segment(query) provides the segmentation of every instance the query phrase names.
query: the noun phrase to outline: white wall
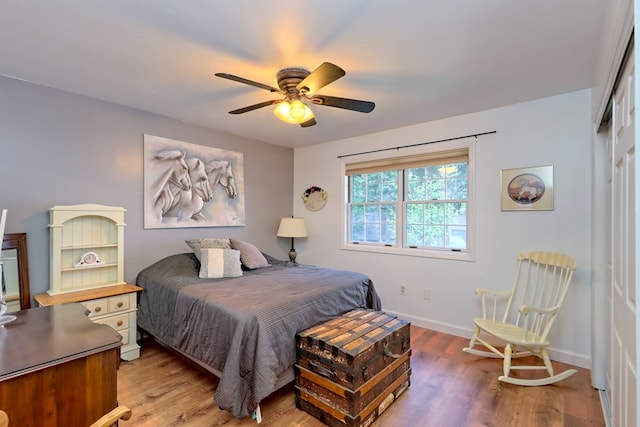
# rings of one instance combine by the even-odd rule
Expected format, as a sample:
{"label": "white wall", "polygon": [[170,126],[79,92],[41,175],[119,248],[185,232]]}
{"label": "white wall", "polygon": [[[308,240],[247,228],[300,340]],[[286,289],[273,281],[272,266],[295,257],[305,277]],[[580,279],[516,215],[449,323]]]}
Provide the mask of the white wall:
{"label": "white wall", "polygon": [[[384,310],[400,314],[417,325],[463,336],[470,336],[473,316],[478,314],[480,308],[473,289],[478,286],[508,289],[514,272],[516,253],[521,250],[545,250],[565,252],[573,256],[578,264],[573,288],[551,336],[554,359],[589,368],[590,358],[590,307],[591,159],[591,91],[587,90],[481,112],[299,149],[294,153],[294,215],[306,218],[310,237],[296,240],[299,262],[360,271],[369,274],[382,298]],[[476,229],[477,256],[474,262],[433,259],[342,250],[343,180],[339,155],[431,141],[496,130],[496,134],[479,137],[476,147]],[[554,165],[555,210],[551,211],[523,212],[504,212],[500,211],[499,178],[501,169],[544,165]],[[300,195],[313,184],[329,191],[329,199],[324,209],[314,212],[305,210]],[[423,300],[423,288],[431,288],[431,301]],[[406,285],[407,296],[399,295],[399,284]]]}

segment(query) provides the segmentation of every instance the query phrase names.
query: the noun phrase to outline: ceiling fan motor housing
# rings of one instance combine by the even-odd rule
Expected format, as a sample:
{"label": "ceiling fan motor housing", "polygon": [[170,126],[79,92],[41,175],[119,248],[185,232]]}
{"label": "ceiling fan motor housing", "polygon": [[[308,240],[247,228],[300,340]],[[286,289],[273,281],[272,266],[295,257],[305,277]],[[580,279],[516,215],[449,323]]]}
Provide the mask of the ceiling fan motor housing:
{"label": "ceiling fan motor housing", "polygon": [[[298,67],[282,68],[277,74],[277,80],[279,88],[284,92],[295,97],[298,97],[298,91],[295,87],[310,74],[310,71],[304,68]],[[302,87],[300,91],[303,95],[306,91]]]}

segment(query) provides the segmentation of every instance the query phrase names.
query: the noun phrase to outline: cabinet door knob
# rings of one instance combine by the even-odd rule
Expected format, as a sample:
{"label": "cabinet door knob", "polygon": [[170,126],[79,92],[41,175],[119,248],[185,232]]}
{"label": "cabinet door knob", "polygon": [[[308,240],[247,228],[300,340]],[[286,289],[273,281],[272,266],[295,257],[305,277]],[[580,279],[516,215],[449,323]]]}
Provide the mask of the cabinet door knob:
{"label": "cabinet door knob", "polygon": [[123,321],[121,320],[120,319],[117,323],[117,326],[121,326],[123,325]]}
{"label": "cabinet door knob", "polygon": [[124,305],[122,301],[121,301],[117,303],[117,307],[120,308]]}
{"label": "cabinet door knob", "polygon": [[95,308],[95,311],[96,313],[101,311],[101,307],[99,306]]}

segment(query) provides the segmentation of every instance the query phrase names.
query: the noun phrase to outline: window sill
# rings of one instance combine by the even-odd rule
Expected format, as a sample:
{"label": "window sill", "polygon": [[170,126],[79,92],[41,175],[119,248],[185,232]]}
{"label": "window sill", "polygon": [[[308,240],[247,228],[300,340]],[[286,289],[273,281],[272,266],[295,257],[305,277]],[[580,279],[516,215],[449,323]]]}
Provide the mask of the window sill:
{"label": "window sill", "polygon": [[461,252],[446,250],[437,250],[401,248],[396,247],[380,246],[353,244],[343,244],[340,250],[345,250],[361,252],[367,252],[394,255],[430,258],[445,259],[470,262],[475,260],[475,256],[470,252]]}

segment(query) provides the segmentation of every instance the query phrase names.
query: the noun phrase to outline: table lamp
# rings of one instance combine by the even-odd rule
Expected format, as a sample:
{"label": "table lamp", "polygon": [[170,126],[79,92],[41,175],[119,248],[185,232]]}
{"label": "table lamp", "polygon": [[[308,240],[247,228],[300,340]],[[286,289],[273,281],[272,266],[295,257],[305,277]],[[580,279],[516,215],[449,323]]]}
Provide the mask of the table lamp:
{"label": "table lamp", "polygon": [[297,254],[294,247],[294,238],[299,237],[307,237],[307,231],[304,218],[286,217],[281,219],[281,220],[277,234],[278,237],[286,237],[291,238],[291,248],[289,252],[289,258],[292,263],[297,264],[296,260]]}

